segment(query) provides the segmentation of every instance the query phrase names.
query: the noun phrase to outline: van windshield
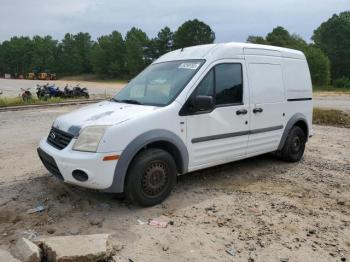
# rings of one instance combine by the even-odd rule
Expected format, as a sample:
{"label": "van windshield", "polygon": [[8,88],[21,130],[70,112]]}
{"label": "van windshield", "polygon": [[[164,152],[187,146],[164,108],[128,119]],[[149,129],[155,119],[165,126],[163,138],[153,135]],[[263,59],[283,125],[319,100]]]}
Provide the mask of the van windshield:
{"label": "van windshield", "polygon": [[204,63],[204,60],[185,60],[180,61],[173,61],[153,64],[148,67],[123,88],[123,89],[112,98],[113,101],[124,103],[159,106],[163,106],[167,105],[173,101],[188,83]]}

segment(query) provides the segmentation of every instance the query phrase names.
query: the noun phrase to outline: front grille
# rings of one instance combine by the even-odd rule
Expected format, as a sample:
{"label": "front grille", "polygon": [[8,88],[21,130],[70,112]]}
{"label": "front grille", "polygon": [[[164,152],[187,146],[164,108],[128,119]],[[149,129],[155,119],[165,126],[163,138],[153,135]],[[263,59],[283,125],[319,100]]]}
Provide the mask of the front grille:
{"label": "front grille", "polygon": [[64,179],[58,168],[58,167],[53,157],[52,157],[42,150],[43,149],[38,148],[37,151],[40,158],[43,164],[49,172],[55,176],[59,179],[63,181]]}
{"label": "front grille", "polygon": [[60,150],[64,149],[70,142],[74,136],[71,134],[63,131],[53,127],[52,128],[48,136],[47,141],[49,144]]}

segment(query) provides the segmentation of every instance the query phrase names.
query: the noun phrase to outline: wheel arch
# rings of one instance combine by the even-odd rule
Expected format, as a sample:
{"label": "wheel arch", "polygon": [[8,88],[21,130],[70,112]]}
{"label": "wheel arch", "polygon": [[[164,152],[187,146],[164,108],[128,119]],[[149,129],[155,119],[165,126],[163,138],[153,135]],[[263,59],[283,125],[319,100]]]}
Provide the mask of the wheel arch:
{"label": "wheel arch", "polygon": [[282,136],[280,143],[278,147],[278,151],[282,149],[284,145],[288,135],[293,126],[299,126],[304,132],[306,136],[307,141],[308,140],[309,134],[309,128],[307,119],[304,114],[298,113],[294,115],[293,115],[287,123],[287,124],[283,133]]}
{"label": "wheel arch", "polygon": [[124,189],[127,173],[131,163],[137,154],[144,150],[148,148],[159,148],[164,150],[171,154],[174,159],[177,166],[177,172],[181,174],[186,173],[188,168],[188,164],[189,158],[187,148],[186,146],[179,136],[167,130],[158,129],[149,131],[139,136],[129,143],[127,147],[123,151],[117,163],[114,174],[112,185],[108,188],[103,191],[108,192],[120,193],[124,191]]}
{"label": "wheel arch", "polygon": [[164,150],[168,152],[173,158],[176,164],[178,173],[181,174],[185,173],[186,169],[183,157],[181,152],[177,146],[171,142],[167,140],[158,140],[148,144],[140,150],[137,154],[143,150],[149,148],[156,148]]}

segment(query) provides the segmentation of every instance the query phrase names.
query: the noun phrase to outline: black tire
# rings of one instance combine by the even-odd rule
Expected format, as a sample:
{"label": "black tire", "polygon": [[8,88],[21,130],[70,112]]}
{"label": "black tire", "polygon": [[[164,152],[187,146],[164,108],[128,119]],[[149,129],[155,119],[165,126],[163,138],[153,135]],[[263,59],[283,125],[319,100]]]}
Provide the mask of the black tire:
{"label": "black tire", "polygon": [[299,127],[298,126],[294,126],[290,131],[287,137],[284,145],[280,153],[281,158],[285,161],[290,162],[298,162],[303,156],[305,148],[306,140],[306,135],[303,130]]}
{"label": "black tire", "polygon": [[176,183],[177,171],[176,165],[174,160],[170,154],[162,149],[150,148],[138,154],[132,162],[128,172],[125,192],[128,199],[133,203],[142,206],[152,206],[160,203],[168,197]]}

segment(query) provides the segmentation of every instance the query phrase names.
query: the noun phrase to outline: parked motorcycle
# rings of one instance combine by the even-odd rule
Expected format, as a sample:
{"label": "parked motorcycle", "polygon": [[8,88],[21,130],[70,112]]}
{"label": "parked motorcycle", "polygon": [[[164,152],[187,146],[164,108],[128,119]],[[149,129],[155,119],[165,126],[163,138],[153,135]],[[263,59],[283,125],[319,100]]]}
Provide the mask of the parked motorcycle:
{"label": "parked motorcycle", "polygon": [[79,84],[74,87],[73,88],[73,97],[82,97],[89,98],[89,93],[87,89],[88,88],[81,88]]}
{"label": "parked motorcycle", "polygon": [[32,98],[32,94],[29,90],[31,89],[29,88],[25,89],[21,88],[22,92],[21,96],[23,101],[30,101]]}
{"label": "parked motorcycle", "polygon": [[49,100],[47,99],[51,98],[50,94],[47,89],[47,85],[42,85],[44,86],[37,85],[37,92],[36,92],[38,99],[43,100]]}
{"label": "parked motorcycle", "polygon": [[68,87],[68,86],[67,84],[64,88],[63,93],[63,98],[72,98],[73,96],[73,90]]}
{"label": "parked motorcycle", "polygon": [[87,89],[88,88],[81,88],[79,84],[70,89],[67,84],[66,87],[65,85],[63,92],[63,97],[66,98],[78,98],[82,97],[89,98],[89,93]]}
{"label": "parked motorcycle", "polygon": [[61,88],[54,86],[56,85],[51,85],[53,86],[48,86],[48,90],[52,98],[53,97],[62,97],[63,93],[60,89]]}
{"label": "parked motorcycle", "polygon": [[59,89],[61,88],[54,86],[56,85],[49,85],[49,83],[46,83],[48,84],[42,86],[38,85],[37,86],[37,95],[39,99],[47,100],[48,99],[52,97],[63,97],[64,92]]}

